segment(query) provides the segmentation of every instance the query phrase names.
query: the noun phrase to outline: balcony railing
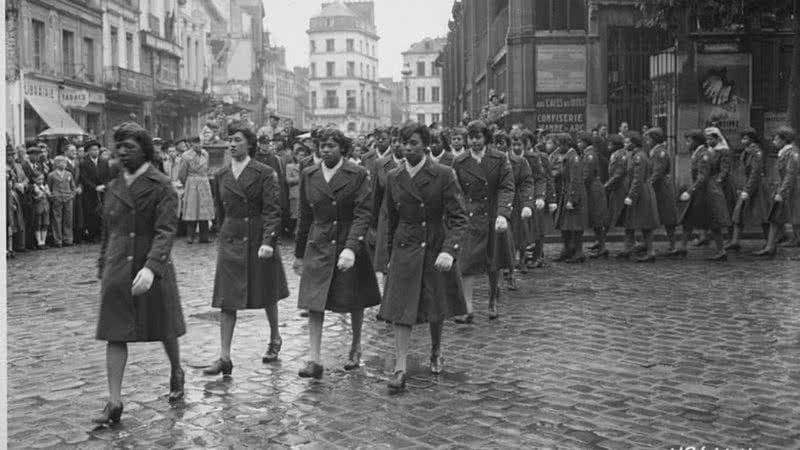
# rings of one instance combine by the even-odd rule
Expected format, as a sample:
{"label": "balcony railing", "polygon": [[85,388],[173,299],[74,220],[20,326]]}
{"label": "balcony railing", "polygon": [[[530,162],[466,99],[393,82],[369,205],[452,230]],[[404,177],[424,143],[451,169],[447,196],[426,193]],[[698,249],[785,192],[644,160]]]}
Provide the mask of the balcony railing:
{"label": "balcony railing", "polygon": [[153,96],[154,90],[154,83],[152,77],[141,73],[115,66],[105,68],[104,73],[105,86],[110,89],[125,93],[146,96]]}

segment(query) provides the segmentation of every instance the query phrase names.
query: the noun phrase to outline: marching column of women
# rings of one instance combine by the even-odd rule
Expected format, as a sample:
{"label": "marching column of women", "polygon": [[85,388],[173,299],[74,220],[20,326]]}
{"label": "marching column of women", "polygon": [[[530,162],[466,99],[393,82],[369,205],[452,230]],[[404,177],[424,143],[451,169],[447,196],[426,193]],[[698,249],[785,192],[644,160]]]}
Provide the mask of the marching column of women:
{"label": "marching column of women", "polygon": [[[685,184],[679,186],[667,135],[659,128],[609,135],[534,132],[521,126],[497,130],[478,119],[462,127],[441,130],[410,122],[401,128],[380,128],[373,134],[374,147],[355,150],[352,140],[335,128],[314,130],[301,140],[310,154],[299,163],[298,217],[292,268],[299,278],[297,305],[308,318],[308,349],[298,376],[319,380],[325,375],[322,352],[325,313],[348,314],[351,346],[337,355],[345,372],[362,367],[364,310],[379,306],[376,318],[391,325],[395,350],[394,369],[386,384],[392,394],[406,390],[413,326],[427,323],[430,331],[430,372],[435,375],[445,371],[444,330],[448,318],[467,327],[475,322],[475,293],[480,274],[488,276],[487,319],[500,318],[500,270],[504,271],[507,290],[516,290],[515,274],[545,267],[544,238],[558,228],[563,250],[549,260],[579,265],[590,259],[609,259],[607,239],[612,231],[621,232],[624,247],[614,259],[655,263],[654,233],[663,226],[668,248],[657,257],[686,257],[694,231],[707,233],[716,251],[707,260],[725,262],[729,252],[741,252],[743,234],[750,228],[763,233],[765,245],[753,255],[774,258],[787,224],[795,233],[782,246],[796,246],[800,232],[800,154],[794,129],[781,126],[769,142],[751,128],[740,131],[742,147],[738,157],[718,127],[689,131],[684,137],[690,170]],[[177,228],[178,197],[170,178],[156,168],[152,136],[138,124],[131,122],[118,126],[114,134],[114,160],[121,170],[108,185],[102,213],[105,226],[97,268],[101,284],[97,339],[105,340],[109,398],[96,424],[118,424],[123,411],[122,384],[130,342],[162,341],[170,366],[168,401],[184,400],[185,373],[181,365],[178,338],[186,332],[171,251]],[[278,302],[291,296],[281,255],[283,185],[275,169],[256,160],[257,136],[246,123],[231,123],[226,131],[230,160],[217,170],[211,182],[218,243],[211,306],[220,310],[219,355],[201,372],[208,376],[232,376],[234,366],[231,351],[238,310],[263,309],[267,320],[263,365],[279,361],[283,343],[279,327]],[[774,183],[767,182],[768,147],[776,150]],[[584,254],[584,230],[592,230],[595,243]]]}

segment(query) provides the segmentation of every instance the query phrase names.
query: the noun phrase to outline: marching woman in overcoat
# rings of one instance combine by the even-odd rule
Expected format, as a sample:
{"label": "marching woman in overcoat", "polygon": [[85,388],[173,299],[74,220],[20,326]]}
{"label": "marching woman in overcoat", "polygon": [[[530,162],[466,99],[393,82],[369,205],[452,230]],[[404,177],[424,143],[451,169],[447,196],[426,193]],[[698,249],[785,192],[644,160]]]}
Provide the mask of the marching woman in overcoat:
{"label": "marching woman in overcoat", "polygon": [[646,152],[642,147],[642,138],[638,132],[629,132],[626,136],[624,141],[626,147],[629,151],[628,160],[628,185],[626,197],[623,202],[626,207],[623,216],[623,223],[625,231],[625,250],[616,256],[623,258],[629,257],[633,250],[635,230],[641,230],[644,240],[646,252],[645,256],[638,258],[636,262],[655,262],[655,255],[653,244],[653,230],[659,226],[658,212],[655,194],[652,186],[649,182],[651,169]]}
{"label": "marching woman in overcoat", "polygon": [[389,388],[395,391],[405,388],[406,363],[413,325],[429,322],[431,337],[430,369],[435,375],[442,372],[441,340],[444,320],[466,312],[461,275],[457,261],[462,246],[461,241],[467,229],[467,219],[460,187],[452,170],[425,157],[425,150],[430,138],[428,128],[423,125],[411,124],[403,128],[401,136],[406,149],[406,164],[391,171],[387,179],[386,199],[388,238],[387,249],[390,254],[390,269],[379,316],[394,323],[396,356],[394,377],[389,383]]}
{"label": "marching woman in overcoat", "polygon": [[[531,267],[540,268],[544,266],[544,237],[554,230],[553,215],[557,208],[556,192],[548,154],[545,151],[545,143],[536,141],[544,138],[544,130],[538,130],[538,136],[529,130],[523,130],[522,135],[526,148],[525,157],[530,166],[534,180],[535,192],[543,192],[540,203],[538,196],[535,203],[535,209],[532,223],[533,245],[531,257]],[[548,210],[544,210],[547,203]]]}
{"label": "marching woman in overcoat", "polygon": [[110,397],[102,414],[93,421],[102,424],[119,422],[123,408],[121,397],[122,380],[127,359],[127,342],[161,341],[171,364],[169,401],[176,401],[184,396],[184,373],[180,364],[178,338],[186,332],[171,254],[177,223],[177,195],[168,177],[153,167],[150,162],[154,156],[154,148],[148,132],[134,123],[123,123],[114,133],[116,152],[123,169],[117,177],[109,183],[103,207],[103,234],[97,272],[101,280],[101,301],[96,338],[108,341],[106,357]]}
{"label": "marching woman in overcoat", "polygon": [[320,362],[320,350],[324,312],[350,313],[353,337],[348,359],[344,366],[346,371],[360,367],[361,347],[361,333],[364,309],[380,303],[380,293],[365,239],[370,222],[372,203],[368,170],[348,160],[351,143],[339,130],[330,129],[322,132],[320,139],[322,163],[306,169],[301,176],[300,203],[300,217],[295,250],[294,270],[300,277],[298,308],[309,310],[310,353],[306,366],[299,371],[299,376],[320,379],[323,375],[323,367]]}
{"label": "marching woman in overcoat", "polygon": [[499,262],[495,258],[496,233],[508,230],[514,194],[514,183],[511,165],[506,155],[486,147],[491,138],[491,132],[485,123],[479,120],[470,123],[467,128],[467,136],[469,150],[457,157],[453,166],[464,196],[469,225],[465,234],[461,256],[460,265],[463,276],[464,293],[467,305],[467,315],[455,318],[457,323],[473,323],[472,304],[475,276],[488,273],[490,287],[489,304],[489,318],[494,319],[498,317],[496,305],[499,294],[498,278]]}
{"label": "marching woman in overcoat", "polygon": [[624,139],[616,133],[608,136],[607,143],[610,156],[608,168],[609,178],[604,185],[605,190],[607,194],[607,201],[609,220],[609,229],[612,228],[622,226],[623,218],[626,207],[624,201],[627,196],[628,180],[628,152],[624,144]]}
{"label": "marching woman in overcoat", "polygon": [[289,296],[289,291],[279,251],[278,242],[281,229],[281,216],[279,180],[276,172],[270,167],[253,159],[257,145],[256,134],[244,123],[234,123],[228,126],[228,141],[230,146],[231,162],[216,173],[215,194],[216,213],[220,224],[218,239],[218,253],[213,292],[212,307],[221,309],[220,333],[221,347],[219,359],[203,372],[207,375],[230,375],[233,367],[230,351],[238,310],[264,308],[270,328],[270,342],[261,362],[271,362],[277,359],[282,343],[278,327],[278,301]]}
{"label": "marching woman in overcoat", "polygon": [[761,227],[764,233],[765,241],[769,237],[769,212],[771,204],[769,191],[766,180],[766,157],[761,147],[757,131],[752,128],[747,128],[742,133],[742,143],[746,147],[741,156],[741,160],[746,180],[739,196],[732,218],[734,225],[734,231],[731,241],[725,246],[725,250],[733,250],[737,251],[741,249],[740,238],[744,227]]}
{"label": "marching woman in overcoat", "polygon": [[536,157],[535,165],[536,175],[525,152],[525,142],[522,130],[513,130],[510,136],[510,150],[509,155],[515,175],[515,194],[511,228],[513,232],[513,239],[518,258],[518,265],[520,272],[527,273],[526,253],[528,246],[534,243],[536,239],[536,224],[534,219],[536,210],[543,211],[546,188],[546,184],[539,159]]}
{"label": "marching woman in overcoat", "polygon": [[594,232],[597,242],[592,252],[588,255],[592,258],[607,257],[609,253],[606,247],[606,234],[609,224],[609,219],[606,192],[602,180],[603,166],[602,161],[594,144],[596,139],[590,134],[584,132],[578,134],[578,148],[583,154],[582,164],[583,168],[583,181],[587,195],[588,225]]}
{"label": "marching woman in overcoat", "polygon": [[776,242],[778,231],[782,229],[786,223],[795,224],[800,223],[800,184],[797,179],[800,174],[800,150],[794,143],[797,134],[791,127],[780,127],[773,139],[773,144],[779,149],[776,171],[778,175],[778,184],[773,196],[769,217],[770,227],[766,246],[761,250],[753,253],[757,256],[765,256],[774,257],[776,253]]}
{"label": "marching woman in overcoat", "polygon": [[511,164],[515,190],[509,230],[496,233],[495,258],[498,262],[498,268],[505,271],[504,276],[509,290],[516,290],[514,275],[516,252],[518,248],[522,248],[520,261],[524,260],[524,248],[530,240],[530,219],[532,215],[533,201],[533,188],[530,167],[525,158],[521,155],[522,149],[521,145],[516,146],[519,154],[510,151],[511,140],[508,134],[502,130],[498,130],[493,136],[493,145],[494,149],[506,155]]}
{"label": "marching woman in overcoat", "polygon": [[558,136],[558,151],[563,154],[560,180],[561,184],[556,221],[556,226],[561,232],[564,245],[562,252],[555,260],[570,263],[583,263],[586,258],[583,252],[583,234],[588,225],[588,213],[586,189],[583,177],[583,167],[580,154],[575,148],[573,139],[569,134],[563,133]]}
{"label": "marching woman in overcoat", "polygon": [[669,247],[665,254],[670,257],[679,254],[675,247],[675,232],[678,222],[677,199],[671,176],[671,159],[665,143],[667,137],[661,128],[655,127],[647,130],[644,137],[646,146],[650,147],[651,176],[649,182],[654,191],[658,210],[660,223],[664,226],[669,243]]}
{"label": "marching woman in overcoat", "polygon": [[373,162],[372,185],[372,210],[370,227],[375,230],[375,246],[373,264],[375,272],[385,275],[388,270],[389,255],[386,250],[387,246],[386,215],[386,211],[384,205],[384,197],[387,175],[389,171],[404,164],[404,146],[399,146],[388,151],[386,155]]}
{"label": "marching woman in overcoat", "polygon": [[681,202],[688,202],[687,206],[679,220],[682,226],[684,234],[682,246],[680,254],[685,255],[688,239],[694,229],[710,229],[712,238],[717,246],[717,254],[707,259],[717,261],[728,259],[723,246],[722,230],[730,226],[731,222],[722,186],[715,177],[719,170],[719,156],[713,149],[715,145],[707,130],[705,134],[699,130],[687,133],[690,147],[693,151],[691,162],[693,183],[689,189],[680,196]]}

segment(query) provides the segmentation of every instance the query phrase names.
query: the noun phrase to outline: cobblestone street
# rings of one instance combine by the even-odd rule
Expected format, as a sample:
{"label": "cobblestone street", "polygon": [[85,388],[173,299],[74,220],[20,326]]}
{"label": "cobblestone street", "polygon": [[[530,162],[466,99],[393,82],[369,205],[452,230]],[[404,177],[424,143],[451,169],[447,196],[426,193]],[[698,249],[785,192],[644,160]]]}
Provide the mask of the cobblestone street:
{"label": "cobblestone street", "polygon": [[180,343],[188,381],[186,400],[172,407],[166,402],[170,367],[159,343],[130,345],[123,390],[124,412],[119,426],[95,429],[89,420],[101,411],[107,396],[104,343],[95,340],[99,285],[95,277],[98,246],[82,246],[23,254],[8,262],[8,382],[9,448],[464,448],[631,449],[685,447],[775,449],[800,448],[800,264],[786,258],[799,252],[782,249],[774,262],[747,257],[758,243],[748,240],[743,256],[732,255],[729,263],[705,262],[712,249],[694,250],[688,259],[660,259],[654,265],[601,260],[578,266],[557,264],[519,276],[519,291],[502,293],[499,321],[486,320],[486,285],[478,290],[475,325],[446,324],[444,340],[445,373],[433,377],[428,370],[429,342],[427,326],[415,327],[407,392],[389,396],[385,383],[393,370],[393,328],[375,320],[376,309],[368,312],[364,327],[364,367],[351,373],[343,370],[350,338],[348,317],[328,314],[323,335],[324,379],[312,382],[297,376],[308,346],[307,323],[296,308],[297,278],[291,271],[291,249],[282,247],[292,296],[281,303],[281,331],[284,341],[279,363],[261,364],[269,335],[263,311],[241,313],[233,344],[234,371],[231,379],[203,376],[200,369],[217,358],[219,349],[218,313],[210,307],[216,252],[216,245],[189,245],[179,239],[173,251],[188,330]]}

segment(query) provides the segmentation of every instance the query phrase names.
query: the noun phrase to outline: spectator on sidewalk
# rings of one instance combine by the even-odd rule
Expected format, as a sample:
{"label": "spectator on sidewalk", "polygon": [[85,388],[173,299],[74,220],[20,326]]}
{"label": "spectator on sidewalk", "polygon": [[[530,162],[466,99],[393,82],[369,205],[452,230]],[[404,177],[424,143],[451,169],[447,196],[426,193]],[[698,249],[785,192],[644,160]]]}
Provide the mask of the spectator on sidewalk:
{"label": "spectator on sidewalk", "polygon": [[47,183],[52,195],[51,211],[52,210],[52,231],[55,247],[61,247],[64,245],[69,246],[73,244],[73,218],[74,200],[77,187],[74,179],[72,173],[66,170],[67,160],[66,156],[60,155],[55,158],[54,162],[55,168],[48,176]]}
{"label": "spectator on sidewalk", "polygon": [[43,174],[37,173],[34,179],[33,192],[34,204],[33,228],[38,250],[45,249],[47,236],[50,226],[50,202],[51,192],[47,184],[45,184],[45,178]]}
{"label": "spectator on sidewalk", "polygon": [[82,194],[84,222],[87,229],[87,237],[90,242],[99,241],[101,234],[101,224],[100,211],[102,207],[103,194],[106,188],[105,184],[110,175],[107,160],[99,158],[100,152],[100,144],[96,141],[90,141],[85,145],[86,155],[80,163],[80,182],[82,186]]}
{"label": "spectator on sidewalk", "polygon": [[199,136],[195,136],[190,139],[191,149],[183,153],[181,157],[179,180],[184,187],[182,210],[183,221],[187,223],[188,243],[192,244],[195,240],[199,225],[199,243],[209,243],[209,223],[214,217],[214,201],[209,180],[209,156],[207,151],[202,148]]}

